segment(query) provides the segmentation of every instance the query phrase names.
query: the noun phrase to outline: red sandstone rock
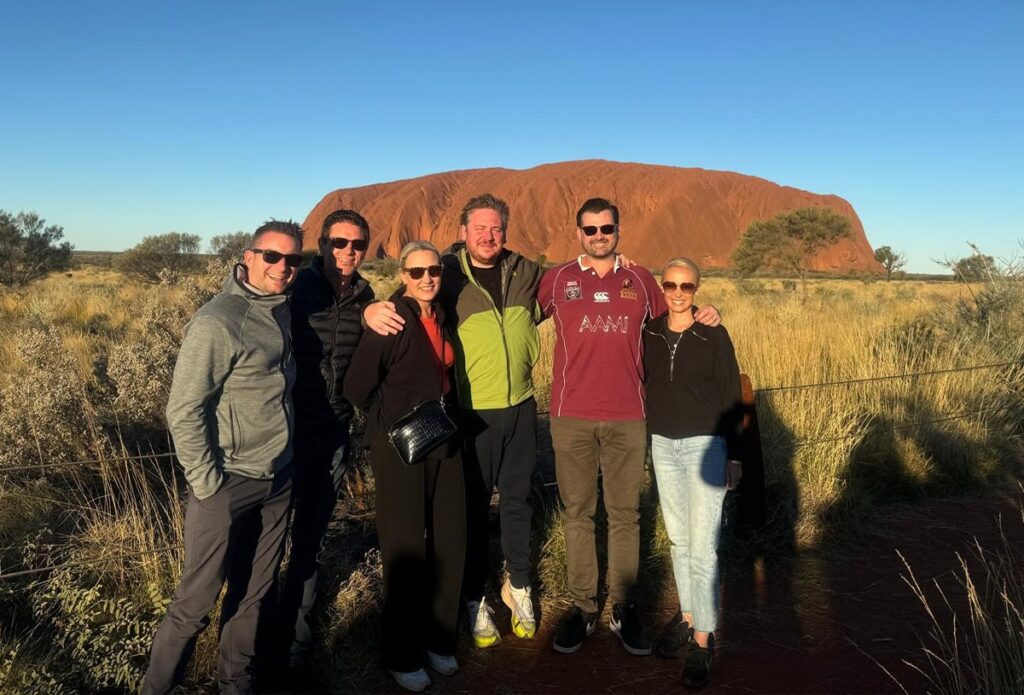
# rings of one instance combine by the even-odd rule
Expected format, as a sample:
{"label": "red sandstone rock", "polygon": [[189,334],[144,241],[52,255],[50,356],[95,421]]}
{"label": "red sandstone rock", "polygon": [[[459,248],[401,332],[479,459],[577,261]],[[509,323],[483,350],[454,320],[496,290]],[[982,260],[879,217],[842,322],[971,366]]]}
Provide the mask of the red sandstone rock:
{"label": "red sandstone rock", "polygon": [[323,198],[305,219],[306,249],[313,249],[325,215],[339,208],[356,209],[368,219],[372,232],[369,257],[397,257],[403,245],[413,239],[429,239],[442,250],[458,237],[458,214],[467,199],[487,191],[508,201],[511,209],[507,246],[533,259],[542,254],[551,262],[567,260],[580,252],[575,233],[575,212],[585,199],[598,196],[610,199],[619,207],[621,228],[619,249],[646,267],[658,268],[672,256],[687,255],[705,267],[729,267],[731,254],[750,221],[805,206],[829,207],[850,219],[854,236],[820,252],[814,259],[814,269],[846,272],[851,270],[881,272],[857,214],[849,203],[838,196],[816,194],[733,172],[593,160],[545,164],[526,170],[491,168],[448,172],[405,180],[334,191]]}

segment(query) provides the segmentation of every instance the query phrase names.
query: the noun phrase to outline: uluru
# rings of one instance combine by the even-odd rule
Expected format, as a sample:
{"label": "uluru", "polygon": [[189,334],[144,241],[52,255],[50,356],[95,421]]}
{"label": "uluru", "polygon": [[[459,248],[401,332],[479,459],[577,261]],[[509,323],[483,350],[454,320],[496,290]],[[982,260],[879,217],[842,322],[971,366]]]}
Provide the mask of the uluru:
{"label": "uluru", "polygon": [[530,257],[557,262],[575,257],[580,251],[575,232],[575,212],[584,200],[597,196],[610,199],[620,208],[620,250],[647,267],[658,268],[670,257],[687,255],[706,267],[729,268],[732,253],[750,222],[800,207],[828,207],[851,220],[852,237],[821,251],[813,260],[813,269],[843,273],[851,271],[880,271],[853,205],[837,195],[818,194],[733,172],[598,160],[587,160],[546,164],[523,170],[487,168],[438,173],[410,179],[337,190],[327,194],[305,218],[306,249],[314,248],[325,216],[342,207],[357,210],[368,219],[372,233],[368,257],[397,257],[404,243],[416,239],[429,239],[442,250],[459,237],[458,216],[466,200],[486,191],[506,200],[510,206],[507,246]]}

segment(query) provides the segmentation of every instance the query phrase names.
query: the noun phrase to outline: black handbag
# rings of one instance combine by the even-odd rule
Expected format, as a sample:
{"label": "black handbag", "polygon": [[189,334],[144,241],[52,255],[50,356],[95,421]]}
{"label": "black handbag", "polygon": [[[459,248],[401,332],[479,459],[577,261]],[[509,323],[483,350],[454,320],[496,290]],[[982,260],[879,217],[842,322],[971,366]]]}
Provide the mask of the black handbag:
{"label": "black handbag", "polygon": [[[429,453],[452,438],[458,431],[457,426],[448,415],[444,406],[443,393],[440,398],[424,401],[418,404],[410,411],[393,422],[388,431],[388,438],[404,463],[409,466],[418,463]],[[442,356],[439,360],[441,370],[440,374],[442,386],[444,381],[443,346],[443,333],[441,338]],[[383,401],[381,401],[381,410],[383,415]]]}
{"label": "black handbag", "polygon": [[388,433],[388,438],[405,464],[410,465],[418,463],[430,452],[453,437],[457,432],[457,426],[446,413],[443,400],[427,400],[417,405],[409,412],[395,421]]}

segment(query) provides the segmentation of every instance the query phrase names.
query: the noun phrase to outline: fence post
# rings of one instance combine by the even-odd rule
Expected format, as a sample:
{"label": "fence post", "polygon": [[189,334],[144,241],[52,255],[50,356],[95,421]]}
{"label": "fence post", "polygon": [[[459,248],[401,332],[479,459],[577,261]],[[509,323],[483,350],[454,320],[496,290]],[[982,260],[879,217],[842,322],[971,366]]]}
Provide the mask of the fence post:
{"label": "fence post", "polygon": [[765,520],[765,480],[763,456],[753,387],[748,375],[740,374],[742,392],[743,414],[742,442],[743,452],[743,473],[738,492],[737,522],[740,527],[761,527]]}

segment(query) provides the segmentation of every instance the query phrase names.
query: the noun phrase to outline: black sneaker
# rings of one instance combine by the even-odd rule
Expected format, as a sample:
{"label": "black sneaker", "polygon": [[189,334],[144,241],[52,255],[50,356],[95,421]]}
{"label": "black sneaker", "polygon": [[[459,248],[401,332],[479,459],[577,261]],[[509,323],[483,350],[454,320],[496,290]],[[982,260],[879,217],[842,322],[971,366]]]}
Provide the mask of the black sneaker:
{"label": "black sneaker", "polygon": [[609,626],[612,631],[618,635],[626,651],[634,655],[643,656],[650,655],[652,651],[650,642],[644,633],[637,611],[635,603],[616,603],[613,607]]}
{"label": "black sneaker", "polygon": [[707,685],[710,679],[710,666],[712,655],[710,649],[701,647],[691,640],[682,672],[683,683],[688,687],[697,688]]}
{"label": "black sneaker", "polygon": [[575,653],[580,647],[585,638],[594,632],[597,622],[597,613],[585,613],[578,606],[574,606],[569,613],[558,626],[553,645],[555,651],[565,654]]}
{"label": "black sneaker", "polygon": [[692,636],[692,629],[687,622],[682,619],[681,613],[677,612],[670,621],[663,629],[655,648],[655,652],[658,656],[666,658],[674,658],[682,655]]}

